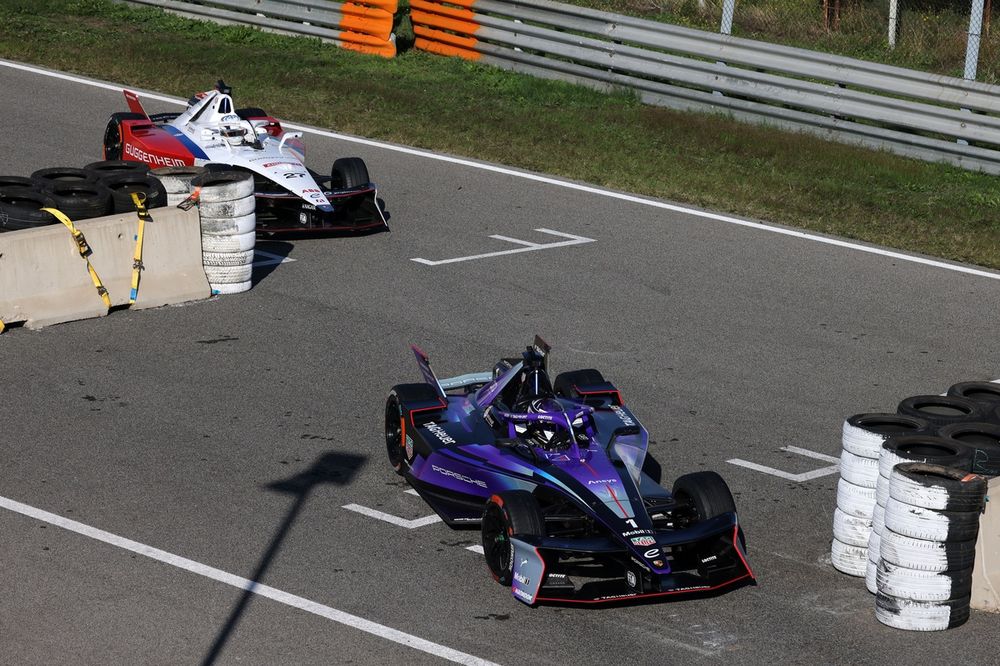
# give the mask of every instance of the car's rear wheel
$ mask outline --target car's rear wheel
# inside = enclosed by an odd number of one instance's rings
[[[141,120],[145,118],[142,114],[127,112],[121,112],[112,114],[105,131],[104,139],[103,143],[105,160],[118,160],[122,159],[123,144],[123,138],[121,128],[121,123],[126,120]]]
[[[522,490],[512,490],[495,494],[487,501],[481,524],[482,544],[487,565],[493,578],[502,585],[511,586],[513,578],[513,559],[514,549],[511,537],[516,535],[537,536],[544,536],[544,522],[538,502],[530,492]]]
[[[339,158],[333,163],[331,171],[331,187],[334,189],[349,189],[370,184],[370,179],[367,168],[364,162],[361,158],[353,157],[348,158]]]
[[[413,457],[412,439],[408,447],[406,432],[406,408],[408,403],[431,402],[440,400],[437,393],[431,386],[425,383],[395,385],[390,392],[386,402],[385,413],[385,431],[387,456],[391,465],[396,473],[402,475],[407,469]]]

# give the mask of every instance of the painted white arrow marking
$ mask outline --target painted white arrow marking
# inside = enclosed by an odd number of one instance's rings
[[[436,515],[431,515],[416,519],[410,520],[404,519],[397,516],[356,504],[349,504],[342,507],[343,508],[349,510],[408,529],[414,529],[442,521],[440,517]]]
[[[434,266],[514,254],[525,252],[545,250],[595,242],[593,239],[543,228],[533,230],[538,232],[569,239],[570,240],[540,244],[498,235],[491,235],[490,238],[523,245],[524,247],[513,249],[440,260],[430,260],[422,258],[410,258],[415,262],[430,266]]]
[[[799,474],[795,474],[771,467],[740,459],[730,459],[725,462],[757,471],[795,482],[803,482],[835,473],[839,471],[839,458],[825,454],[793,446],[784,446],[780,450],[828,462],[838,463],[833,465],[816,469]]]
[[[255,248],[254,251],[255,260],[252,265],[260,267],[293,262],[297,260],[288,257],[268,252]],[[264,259],[257,259],[257,257],[264,257]]]

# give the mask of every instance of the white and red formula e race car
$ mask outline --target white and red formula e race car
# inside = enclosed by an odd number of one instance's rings
[[[254,176],[258,232],[273,233],[363,230],[389,226],[377,196],[377,188],[370,180],[365,162],[356,156],[334,160],[329,179],[305,167],[302,133],[285,131],[277,120],[258,108],[235,108],[230,89],[220,79],[215,89],[194,95],[183,113],[146,114],[136,93],[123,90],[130,112],[113,113],[104,134],[104,158],[110,160],[123,159],[141,161],[153,167],[220,165],[252,172]]]

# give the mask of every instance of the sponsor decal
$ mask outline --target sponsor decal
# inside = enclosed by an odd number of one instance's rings
[[[630,588],[635,588],[637,581],[635,574],[631,571],[627,571],[626,576],[626,582]]]
[[[655,538],[651,536],[641,536],[637,537],[631,537],[631,543],[637,546],[643,547],[647,547],[652,546],[656,544]]]
[[[610,600],[617,599],[630,598],[640,596],[636,593],[625,593],[623,594],[607,595],[594,598],[597,601]]]
[[[414,450],[414,446],[412,438],[407,434],[405,438],[405,447],[406,455],[407,459],[412,459]]]
[[[514,572],[514,580],[521,584],[526,586],[530,584],[530,579],[519,572]]]
[[[700,562],[705,563],[716,560],[718,556],[714,555],[702,559]]]
[[[621,407],[616,405],[612,405],[611,408],[618,417],[625,425],[630,426],[635,426],[636,424],[629,414],[626,413]]]
[[[185,166],[186,164],[183,160],[169,157],[163,157],[149,153],[131,144],[125,144],[125,154],[139,161],[155,166]]]
[[[223,116],[220,120],[222,123],[229,122],[239,122],[240,119],[238,115],[234,114],[228,114]]]
[[[443,444],[455,444],[456,440],[451,437],[441,426],[432,421],[427,423],[424,427],[437,437]]]
[[[652,564],[657,568],[661,569],[665,567],[665,564],[663,560],[657,559],[656,560],[652,560]]]
[[[644,557],[647,559],[652,559],[657,557],[660,553],[659,548],[654,548],[648,550],[644,552]]]
[[[297,167],[301,167],[301,164],[299,163],[287,161],[280,161],[276,162],[271,162],[263,164],[261,168],[270,168],[281,165],[288,165]],[[266,157],[262,159],[267,159]]]
[[[513,589],[513,594],[523,600],[531,604],[533,601],[532,595],[526,592],[515,586],[511,589]]]
[[[614,484],[618,482],[616,479],[601,479],[599,480],[588,480],[588,485],[610,484]]]
[[[432,464],[433,471],[448,477],[454,478],[463,482],[484,488],[488,487],[484,481],[467,476],[454,471],[443,468]]]
[[[650,529],[636,529],[628,531],[622,533],[622,536],[627,538],[632,536],[652,534],[654,532]]]

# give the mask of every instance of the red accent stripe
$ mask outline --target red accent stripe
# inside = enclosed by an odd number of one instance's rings
[[[610,484],[605,484],[609,491],[616,504],[618,505],[622,512],[623,516],[627,519],[631,518],[618,499],[615,492]]]
[[[409,410],[410,412],[410,419],[413,426],[415,429],[417,427],[413,416],[416,412],[420,412],[434,410],[442,409],[447,407],[447,402],[439,399],[440,405],[438,406],[433,406]]]
[[[611,391],[582,391],[575,385],[572,387],[581,395],[614,395],[617,401],[616,406],[621,406],[625,404],[621,396],[620,391],[616,389]]]

